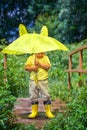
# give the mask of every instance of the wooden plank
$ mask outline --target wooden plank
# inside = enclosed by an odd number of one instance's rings
[[[83,57],[83,51],[80,51],[79,54],[79,69],[82,69]]]
[[[69,56],[69,67],[67,68],[71,69],[72,67],[72,56]]]
[[[39,100],[39,104],[38,115],[35,119],[28,119],[28,114],[31,113],[31,102],[30,98],[18,98],[17,100],[17,104],[15,103],[13,111],[16,117],[16,120],[15,118],[14,123],[30,124],[33,124],[31,123],[35,124],[35,125],[38,130],[42,129],[44,125],[46,122],[50,122],[51,120],[45,117],[45,111],[44,107],[43,100],[42,98],[38,99]],[[58,113],[62,112],[65,112],[66,107],[66,103],[60,99],[55,99],[57,100],[52,101],[51,107],[51,111],[54,113],[55,112],[60,112]]]
[[[87,45],[83,45],[85,46],[82,46],[79,48],[69,53],[69,57],[70,56],[82,50],[87,49]]]
[[[72,73],[68,72],[68,89],[72,88],[71,87],[71,74]]]
[[[4,83],[8,82],[7,81],[7,76],[6,72],[7,66],[7,54],[4,54]]]

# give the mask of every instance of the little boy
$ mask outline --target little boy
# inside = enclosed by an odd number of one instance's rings
[[[49,118],[53,118],[54,116],[51,112],[51,103],[50,96],[48,92],[48,70],[51,66],[49,59],[45,54],[46,53],[40,52],[42,53],[37,53],[33,55],[30,56],[25,64],[25,70],[30,72],[30,80],[29,91],[31,100],[32,108],[32,113],[27,117],[30,118],[35,118],[37,116],[38,112],[38,103],[39,93],[41,96],[44,100],[44,104],[46,112],[46,116]]]

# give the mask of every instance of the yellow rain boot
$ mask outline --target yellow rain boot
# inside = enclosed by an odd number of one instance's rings
[[[38,102],[34,102],[36,103],[32,103],[32,112],[29,116],[28,114],[28,118],[35,118],[37,116],[38,112]]]
[[[46,109],[46,114],[47,118],[54,118],[55,117],[51,112],[51,101],[47,100],[49,101],[44,101],[45,111]]]

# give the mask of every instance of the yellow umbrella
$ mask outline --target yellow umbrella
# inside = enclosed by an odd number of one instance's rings
[[[56,50],[63,50],[67,51],[68,49],[67,47],[62,44],[62,43],[57,40],[53,38],[48,36],[48,30],[46,26],[43,26],[41,30],[41,34],[31,33],[29,33],[25,34],[18,38],[5,48],[4,48],[2,52],[8,54],[20,54],[31,53],[29,54],[35,53],[44,52]]]
[[[23,24],[19,24],[19,35],[21,36],[25,34],[28,34],[28,32],[26,28]]]

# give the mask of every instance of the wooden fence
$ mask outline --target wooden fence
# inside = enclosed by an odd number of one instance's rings
[[[87,74],[87,69],[83,69],[83,52],[86,48],[87,50],[87,45],[80,47],[77,49],[69,53],[69,61],[68,70],[65,71],[68,72],[68,87],[70,90],[71,86],[71,76],[72,72],[76,72],[80,75],[78,76],[82,76],[83,73]],[[79,64],[78,68],[73,69],[72,66],[72,57],[77,53],[79,53],[79,62],[78,60]],[[78,84],[80,87],[82,83],[81,79]]]

